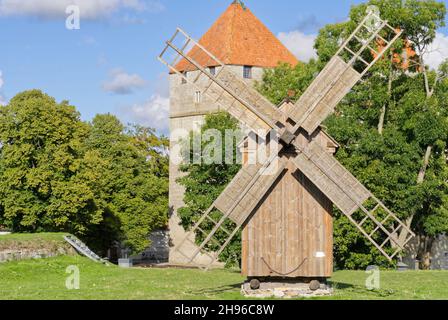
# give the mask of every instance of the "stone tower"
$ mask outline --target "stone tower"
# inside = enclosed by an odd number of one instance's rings
[[[198,42],[224,63],[232,68],[235,73],[245,79],[249,84],[253,85],[255,81],[262,79],[263,71],[268,68],[275,68],[281,61],[295,66],[299,62],[294,56],[259,19],[254,16],[252,12],[239,1],[234,1]],[[186,137],[190,131],[196,131],[200,129],[204,121],[205,115],[218,111],[218,107],[211,102],[199,91],[176,74],[170,74],[170,128],[171,132],[170,147],[171,151],[170,174],[170,206],[171,216],[169,226],[172,245],[176,246],[186,235],[185,231],[179,224],[180,220],[176,211],[183,206],[184,188],[175,182],[182,175],[179,171],[180,148],[179,140]],[[170,263],[175,264],[181,263],[186,259],[173,253],[170,256]],[[184,76],[194,78],[197,71],[185,70],[178,70],[184,72]],[[215,66],[207,64],[207,61],[197,61],[213,73]],[[201,258],[194,260],[200,263]],[[196,249],[191,244],[191,250]]]

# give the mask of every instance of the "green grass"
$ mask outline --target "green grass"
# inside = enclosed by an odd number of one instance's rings
[[[225,270],[215,270],[208,272],[196,270],[164,269],[121,269],[115,266],[106,266],[92,262],[85,258],[78,256],[62,256],[55,258],[36,260],[27,260],[0,264],[0,299],[100,299],[104,300],[119,299],[243,299],[239,292],[244,279],[237,271]],[[448,299],[448,272],[408,272],[402,273],[391,271],[381,271],[381,290],[375,291],[368,291],[364,285],[367,275],[363,272],[339,271],[334,274],[332,283],[335,288],[335,293],[332,299]],[[66,268],[71,265],[79,266],[81,290],[67,290],[65,286],[66,276]]]

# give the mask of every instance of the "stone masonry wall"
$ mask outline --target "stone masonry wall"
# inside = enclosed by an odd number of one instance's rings
[[[448,235],[439,235],[433,244],[431,251],[431,270],[448,270]],[[411,268],[409,269],[415,269],[416,265],[415,261],[417,256],[418,244],[418,239],[414,238],[407,246],[407,247],[403,261],[406,264]]]

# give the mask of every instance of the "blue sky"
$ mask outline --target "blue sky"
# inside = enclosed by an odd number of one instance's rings
[[[125,122],[137,122],[155,127],[166,132],[166,124],[168,97],[165,67],[155,59],[163,47],[163,42],[171,36],[178,25],[198,39],[230,4],[231,0],[31,0],[0,0],[0,99],[8,100],[21,91],[33,88],[41,89],[59,100],[68,100],[78,108],[84,120],[89,120],[97,113],[114,113]],[[363,2],[355,0],[330,1],[326,0],[300,1],[282,0],[246,0],[246,5],[303,60],[312,53],[312,41],[319,28],[326,24],[346,19],[351,5]],[[71,3],[78,3],[81,7],[81,30],[67,30],[65,26],[65,7]],[[448,45],[448,32],[445,28],[440,35],[442,44]]]

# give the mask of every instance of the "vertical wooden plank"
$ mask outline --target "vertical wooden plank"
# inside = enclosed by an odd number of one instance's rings
[[[287,216],[288,237],[287,248],[286,252],[288,259],[288,265],[287,270],[289,272],[297,267],[296,259],[297,257],[296,251],[295,249],[297,236],[296,234],[297,226],[295,223],[297,215],[297,211],[294,210],[294,206],[296,199],[297,201],[298,193],[297,183],[292,175],[293,171],[290,166],[288,169],[288,183],[286,189],[287,196],[285,204],[285,212]],[[295,276],[293,273],[291,276]]]
[[[275,222],[271,227],[272,233],[272,250],[269,254],[269,258],[270,258],[268,262],[270,266],[270,268],[275,270],[278,269],[278,258],[279,250],[281,250],[280,244],[279,242],[280,232],[279,215],[279,211],[277,205],[278,185],[271,195],[270,208],[272,216]]]
[[[241,274],[246,277],[248,277],[248,262],[249,256],[248,258],[249,251],[249,247],[248,236],[249,228],[247,225],[243,228],[242,233],[242,247],[241,260],[242,258],[241,265]]]
[[[284,219],[282,207],[283,195],[283,183],[281,183],[279,188],[277,188],[276,193],[276,206],[278,226],[277,243],[277,258],[276,265],[274,268],[274,270],[281,273],[285,273],[284,266],[284,237],[285,233],[284,224]]]
[[[272,190],[267,199],[266,204],[264,207],[264,217],[265,221],[270,221],[265,227],[266,232],[265,236],[266,246],[266,252],[263,258],[270,264],[272,264],[272,256],[273,258],[272,252],[275,251],[275,243],[272,242],[275,237],[275,227],[276,223],[275,218],[275,212],[273,212],[275,209],[273,199],[273,195],[275,192],[275,190]],[[270,275],[270,271],[267,265],[263,262],[264,274],[266,275]]]
[[[325,259],[317,257],[317,252],[322,252],[324,248],[323,249],[322,242],[322,238],[323,238],[321,233],[322,229],[323,215],[323,209],[319,203],[315,200],[314,208],[316,217],[315,218],[315,225],[314,229],[315,241],[315,245],[313,255],[314,260],[315,258],[315,266],[316,268],[314,272],[316,276],[321,275],[322,273],[322,268],[324,260]],[[320,202],[322,200],[322,196],[319,191],[318,196]]]
[[[302,245],[303,255],[303,259],[306,259],[306,262],[304,263],[303,274],[308,277],[309,271],[309,266],[311,262],[309,256],[308,239],[309,233],[308,235],[309,225],[308,219],[309,217],[309,208],[308,204],[309,202],[308,197],[308,193],[304,191],[303,200],[303,238]],[[304,184],[305,182],[305,178],[304,176],[302,180]]]
[[[296,214],[295,218],[296,232],[295,232],[297,239],[296,237],[295,255],[296,257],[295,261],[297,266],[302,263],[303,258],[301,257],[300,250],[300,237],[301,231],[300,226],[301,226],[300,222],[301,216],[300,206],[302,201],[303,193],[302,189],[300,187],[300,183],[299,185],[296,181],[297,197],[297,198],[294,204],[294,209]],[[302,272],[302,268],[301,268],[296,272],[296,276],[300,276]]]
[[[325,276],[329,277],[332,275],[333,271],[333,214],[332,209],[333,211],[333,206],[331,202],[327,199],[327,203],[325,225],[326,231],[325,229],[326,237],[326,265]]]
[[[288,254],[287,250],[288,232],[288,227],[287,214],[285,211],[285,202],[288,195],[286,191],[289,186],[289,181],[288,177],[282,180],[280,184],[281,188],[279,194],[279,207],[281,214],[281,223],[282,229],[281,240],[282,244],[281,251],[281,262],[282,262],[280,271],[283,275],[289,272],[288,267]]]
[[[313,214],[312,225],[312,230],[313,238],[311,256],[313,260],[313,269],[312,273],[314,277],[318,274],[319,264],[319,259],[316,258],[316,252],[318,251],[319,245],[319,232],[318,228],[319,222],[319,218],[320,210],[319,210],[317,201],[320,195],[315,193],[315,191],[317,191],[313,188],[314,197],[312,200],[312,210]]]
[[[261,209],[260,210],[260,217],[259,219],[262,225],[261,232],[260,245],[263,249],[258,258],[258,262],[260,269],[260,275],[265,275],[267,274],[267,270],[265,264],[264,264],[262,259],[266,257],[266,256],[269,252],[269,244],[267,240],[269,232],[270,217],[267,213],[266,206],[269,205],[270,197],[268,197],[266,201],[263,204]]]
[[[299,245],[298,252],[299,250],[299,255],[298,255],[300,263],[305,259],[304,243],[305,223],[304,217],[305,219],[304,210],[305,210],[304,203],[304,196],[305,198],[303,187],[302,188],[303,180],[303,175],[302,173],[298,173],[297,177],[298,177],[300,193],[299,201],[298,205],[299,213]],[[299,273],[298,272],[298,276],[305,276],[306,261],[302,266]]]
[[[254,219],[253,219],[249,222],[248,227],[248,246],[249,250],[248,257],[248,276],[250,277],[256,275],[254,267],[255,265],[254,261],[255,251],[255,246],[253,233],[254,231],[254,226],[253,226],[256,220]]]
[[[254,240],[253,239],[254,245],[254,268],[255,274],[259,275],[261,271],[260,268],[259,257],[261,253],[262,255],[262,248],[260,248],[260,232],[259,228],[260,222],[261,219],[256,219],[254,222],[254,232],[253,236]]]

